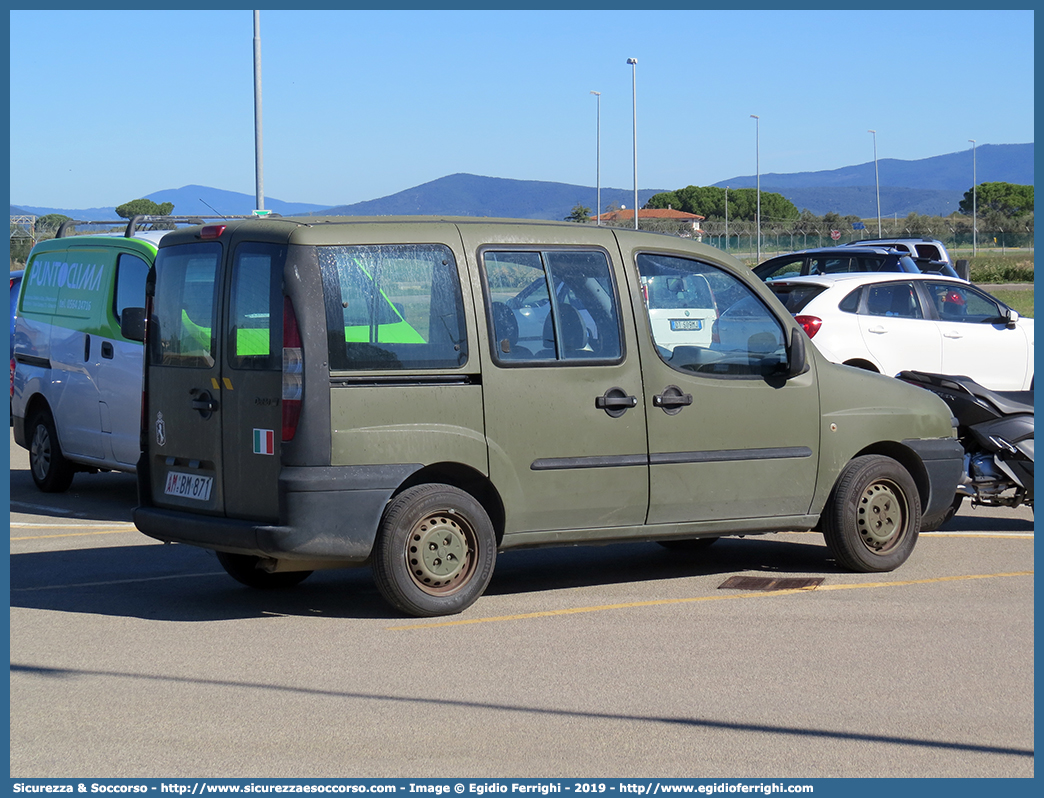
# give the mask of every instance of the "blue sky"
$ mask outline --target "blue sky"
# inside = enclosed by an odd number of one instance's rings
[[[638,187],[672,189],[753,174],[759,152],[761,174],[831,169],[872,161],[875,128],[878,158],[919,159],[984,145],[1033,142],[1034,106],[1033,11],[903,11],[604,11],[261,11],[265,197],[335,206],[381,197],[457,172],[594,186],[596,178],[596,99],[590,91],[601,91],[601,186],[632,188],[632,69],[625,61],[636,57]],[[160,190],[195,184],[254,194],[253,16],[251,11],[43,11],[10,11],[11,203],[64,208],[111,206]],[[760,147],[752,115],[760,116]]]

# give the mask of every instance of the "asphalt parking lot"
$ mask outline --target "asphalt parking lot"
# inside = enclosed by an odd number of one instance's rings
[[[1030,510],[963,509],[946,530],[922,537],[911,559],[893,574],[857,575],[838,570],[819,535],[792,533],[721,541],[705,552],[685,557],[648,543],[513,552],[502,555],[488,593],[461,616],[420,621],[396,616],[380,599],[367,570],[321,572],[288,592],[255,592],[231,580],[207,551],[152,541],[133,529],[134,479],[126,474],[77,475],[68,494],[43,495],[31,484],[24,451],[11,444],[11,777],[565,777],[1033,777],[1033,519]],[[816,589],[765,591],[721,588],[735,575],[822,578]]]

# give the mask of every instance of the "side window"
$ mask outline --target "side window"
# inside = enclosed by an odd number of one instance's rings
[[[319,247],[317,251],[323,279],[331,370],[435,369],[458,368],[467,361],[467,345],[462,296],[455,259],[448,247],[436,244],[398,244],[392,245],[342,246]]]
[[[922,319],[923,315],[917,295],[912,284],[908,283],[890,283],[878,285],[867,286],[867,294],[866,311],[868,315],[917,319]]]
[[[759,297],[739,278],[717,267],[691,259],[655,254],[639,254],[637,263],[647,309],[651,334],[661,358],[674,369],[720,376],[770,376],[787,367],[785,328]],[[673,287],[704,285],[708,291],[672,292]],[[675,307],[664,307],[663,288],[673,299],[666,303]]]
[[[231,367],[239,369],[280,370],[282,366],[282,315],[281,276],[286,254],[285,247],[251,242],[239,245],[234,253],[229,304],[229,326],[227,342],[227,361]]]
[[[847,295],[839,304],[839,309],[844,312],[851,313],[858,313],[859,305],[862,294],[862,288],[858,288]]]
[[[128,307],[145,307],[145,287],[149,269],[148,263],[136,256],[125,253],[120,255],[117,260],[116,281],[113,310],[117,321],[121,321],[124,309]]]
[[[494,357],[498,362],[617,361],[622,355],[618,307],[608,259],[603,251],[571,250],[528,251],[485,251],[483,261],[489,305],[488,312]]]
[[[997,323],[1005,317],[1004,309],[995,301],[971,287],[950,283],[927,282],[926,286],[937,315],[941,320],[971,323]]]
[[[759,266],[754,269],[755,274],[762,280],[768,280],[802,275],[802,270],[805,260],[803,256],[791,258],[782,258],[767,262]]]
[[[215,283],[222,250],[218,242],[209,242],[161,248],[156,259],[156,291],[151,320],[149,363],[153,365],[208,368],[214,365]]]

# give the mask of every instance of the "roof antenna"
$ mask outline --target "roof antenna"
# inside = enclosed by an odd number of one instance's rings
[[[210,205],[206,202],[200,198],[197,200],[205,205],[214,212],[215,215],[223,219],[229,219],[226,215],[220,213]]]

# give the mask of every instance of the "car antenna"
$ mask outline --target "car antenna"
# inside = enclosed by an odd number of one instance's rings
[[[222,214],[215,209],[205,201],[200,198],[197,200],[205,205],[211,210],[213,211],[215,215],[223,219],[229,219],[226,215]]]

